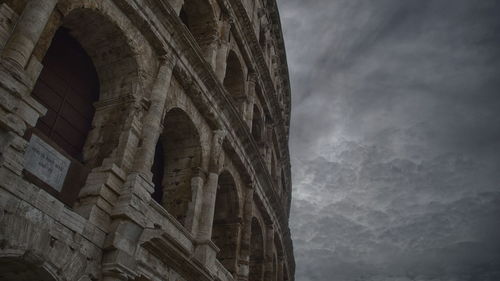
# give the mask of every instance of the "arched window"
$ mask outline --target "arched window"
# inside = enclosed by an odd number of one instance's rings
[[[197,129],[188,115],[180,109],[176,108],[169,111],[166,115],[164,123],[165,130],[160,136],[156,149],[155,156],[152,167],[153,177],[153,181],[155,185],[154,199],[162,204],[168,212],[172,215],[184,226],[192,198],[191,179],[193,175],[193,169],[201,167],[201,147],[200,138]]]
[[[253,217],[251,227],[250,254],[249,277],[249,281],[262,281],[263,277],[264,254],[263,235],[262,229],[257,219]]]
[[[90,130],[95,111],[93,104],[98,100],[100,87],[97,73],[92,60],[76,39],[72,37],[66,28],[61,27],[56,32],[42,62],[43,68],[33,89],[32,96],[47,109],[47,113],[39,118],[30,138],[34,140],[34,135],[48,144],[70,161],[70,165],[66,164],[67,173],[60,177],[66,180],[64,184],[60,182],[56,184],[48,179],[40,178],[40,174],[26,172],[28,179],[49,192],[68,205],[72,205],[76,199],[88,173],[88,169],[84,165],[83,148]]]
[[[234,274],[237,269],[237,251],[239,227],[239,203],[236,189],[236,185],[232,176],[229,172],[225,171],[219,176],[218,183],[218,190],[216,196],[216,200],[212,236],[212,240],[218,247],[221,251],[217,254],[217,258],[228,271]]]
[[[237,108],[241,108],[242,98],[246,97],[245,96],[245,81],[242,66],[238,57],[234,51],[230,51],[227,60],[226,69],[226,73],[223,82],[224,87],[236,103]]]

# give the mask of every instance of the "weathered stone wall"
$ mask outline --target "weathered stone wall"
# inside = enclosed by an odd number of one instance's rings
[[[288,222],[291,193],[288,139],[290,100],[287,66],[276,3],[269,0],[7,0],[0,3],[0,280],[222,280],[278,281],[293,280],[295,266]],[[64,188],[75,193],[76,201],[61,201],[59,192],[26,170],[25,154],[36,131],[37,119],[47,114],[47,107],[30,94],[44,68],[43,62],[56,31],[65,28],[77,40],[94,64],[100,86],[91,128],[85,140],[81,161],[76,161],[62,151],[58,157],[69,161],[80,169],[65,176]],[[52,156],[44,156],[48,170],[56,168]],[[159,185],[152,180],[160,174],[162,178]],[[48,141],[47,145],[61,151],[54,143]],[[76,178],[82,179],[82,185],[77,184]],[[155,150],[161,146],[162,154]]]

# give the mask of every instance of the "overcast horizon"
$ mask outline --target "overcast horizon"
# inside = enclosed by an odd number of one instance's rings
[[[292,91],[292,114],[290,142],[293,180],[293,196],[290,223],[295,252],[297,281],[500,281],[500,1],[440,0],[403,1],[397,0],[278,0],[287,53]]]

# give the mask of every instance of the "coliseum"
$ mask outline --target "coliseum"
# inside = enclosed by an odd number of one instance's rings
[[[291,196],[290,163],[288,145],[290,113],[290,92],[287,63],[277,6],[274,0],[2,0],[0,8],[0,280],[73,281],[115,280],[222,281],[294,281],[295,263],[288,224]]]

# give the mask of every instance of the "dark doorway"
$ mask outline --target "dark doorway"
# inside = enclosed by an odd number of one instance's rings
[[[39,119],[35,128],[51,140],[72,157],[83,162],[82,150],[87,136],[90,130],[94,112],[93,103],[98,100],[99,92],[99,82],[96,70],[90,58],[81,46],[69,33],[67,29],[61,27],[56,33],[50,46],[43,60],[43,69],[33,91],[33,96],[48,109],[47,114]]]

